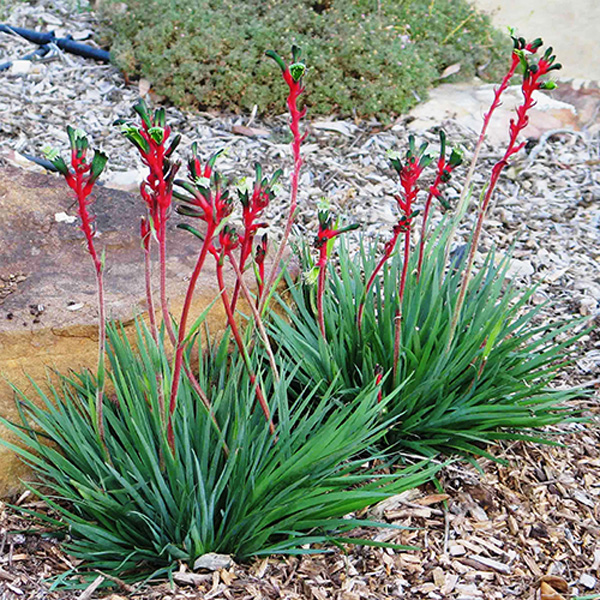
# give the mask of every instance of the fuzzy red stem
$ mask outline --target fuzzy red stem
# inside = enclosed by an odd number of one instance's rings
[[[320,330],[324,340],[327,342],[324,317],[323,300],[325,289],[325,285],[327,265],[327,243],[324,243],[320,249],[320,257],[318,263],[319,272],[318,277],[317,302],[318,321]]]
[[[291,87],[287,100],[288,109],[291,117],[290,127],[293,137],[292,147],[294,160],[294,166],[291,178],[291,201],[286,225],[283,236],[263,290],[259,305],[259,312],[262,314],[266,303],[272,290],[288,239],[291,233],[296,211],[299,182],[299,176],[303,161],[301,155],[301,144],[305,136],[301,135],[299,126],[301,118],[305,115],[305,109],[298,111],[297,104],[297,99],[304,89],[300,87]],[[287,70],[284,76],[289,85],[291,76]]]
[[[156,320],[154,301],[152,288],[151,271],[151,255],[149,247],[144,246],[144,256],[145,278],[145,287],[149,318],[151,332],[155,343],[158,344],[158,330]]]
[[[410,225],[407,225],[408,229],[405,231],[404,250],[404,260],[399,289],[398,302],[398,306],[395,317],[394,355],[393,371],[394,381],[396,378],[398,368],[400,353],[401,332],[402,310],[405,288],[407,276],[410,251],[410,236],[411,230]]]
[[[106,450],[105,441],[105,435],[103,417],[103,401],[105,377],[104,372],[105,353],[106,341],[106,321],[105,310],[104,291],[102,271],[101,267],[96,273],[97,277],[98,301],[100,326],[99,331],[99,345],[98,349],[99,359],[99,366],[102,370],[103,374],[98,386],[96,400],[96,411],[99,435]]]
[[[493,114],[500,104],[502,95],[509,85],[510,81],[514,75],[517,67],[520,61],[518,54],[513,51],[510,67],[502,81],[494,93],[494,99],[488,111],[484,116],[484,121],[473,155],[461,192],[457,205],[456,215],[461,215],[463,211],[480,152],[484,142],[489,124]],[[458,224],[456,220],[452,226],[446,248],[446,262]]]
[[[160,207],[161,214],[160,223],[160,228],[157,234],[159,245],[160,290],[160,296],[163,319],[170,340],[173,346],[176,346],[176,338],[168,308],[167,286],[166,279],[166,258],[167,254],[166,247],[166,228],[165,215],[166,211]]]
[[[428,218],[434,194],[430,191],[425,204],[422,223],[422,227],[419,248],[419,253],[416,279],[419,281],[422,268],[422,264],[424,256],[424,252],[427,230]],[[443,171],[439,171],[432,187],[432,189],[437,190],[442,182]]]
[[[535,90],[537,81],[541,75],[546,73],[541,69],[524,81],[522,88],[524,99],[523,104],[517,108],[517,123],[511,121],[510,136],[508,146],[502,159],[496,163],[492,170],[490,181],[483,200],[480,206],[477,221],[474,229],[466,265],[462,278],[461,284],[451,323],[450,333],[447,344],[447,350],[451,346],[454,336],[470,279],[475,256],[482,230],[483,222],[492,196],[501,173],[508,163],[509,158],[518,151],[524,144],[516,145],[518,134],[527,126],[528,120],[527,113],[534,104],[532,95]]]
[[[365,288],[358,312],[357,319],[357,323],[359,330],[362,328],[362,320],[367,296],[379,272],[390,257],[396,245],[401,230],[396,230],[393,237],[387,245],[384,253],[370,277]]]
[[[170,393],[168,417],[168,431],[172,436],[172,417],[176,407],[181,371],[184,357],[185,341],[185,336],[187,328],[187,322],[192,301],[198,278],[202,270],[210,247],[212,243],[212,239],[214,232],[214,226],[209,223],[203,244],[195,266],[190,279],[183,306],[179,325],[171,389]],[[210,401],[199,385],[201,400],[208,410],[210,410]]]
[[[259,383],[252,369],[250,358],[240,334],[234,315],[232,311],[223,276],[223,266],[218,260],[216,270],[220,294],[226,314],[228,323],[230,327],[236,343],[246,366],[251,384],[254,386],[256,395],[259,403],[269,427],[271,434],[275,434],[275,429],[271,417],[270,411]]]
[[[84,177],[85,171],[81,168],[77,153],[73,151],[72,160],[75,172],[75,181],[71,181],[71,186],[75,192],[77,198],[82,230],[86,239],[88,251],[93,261],[97,283],[99,315],[98,373],[102,375],[98,382],[95,405],[97,433],[106,452],[105,436],[103,418],[104,370],[106,338],[106,323],[102,267],[102,263],[96,251],[93,239],[94,233],[91,225],[92,221],[87,210],[87,198],[92,187],[87,186]]]
[[[230,251],[227,255],[234,270],[238,283],[243,295],[251,309],[253,317],[258,329],[265,347],[275,381],[280,381],[279,374],[274,355],[263,321],[257,307],[255,306],[249,290],[246,284],[243,280],[243,273]]]

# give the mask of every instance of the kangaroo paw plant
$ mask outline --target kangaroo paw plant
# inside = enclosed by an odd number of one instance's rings
[[[354,514],[387,497],[428,481],[439,467],[425,461],[392,470],[394,451],[403,446],[428,454],[443,449],[484,453],[481,443],[508,437],[542,439],[530,430],[574,416],[559,404],[575,392],[554,390],[549,385],[572,340],[555,341],[571,324],[533,326],[538,310],[527,307],[532,291],[519,295],[505,279],[509,259],[488,254],[482,267],[475,268],[475,256],[484,218],[501,172],[523,145],[518,139],[534,101],[532,92],[552,86],[544,77],[557,67],[550,49],[536,62],[540,43],[515,38],[510,68],[489,110],[469,173],[470,178],[490,118],[511,78],[521,67],[523,100],[510,127],[510,141],[484,190],[469,248],[453,247],[454,233],[470,191],[467,183],[455,217],[428,224],[435,201],[448,210],[443,188],[463,160],[458,150],[447,151],[443,132],[437,161],[411,137],[407,153],[389,156],[400,183],[395,196],[400,216],[381,252],[363,245],[351,252],[344,236],[338,256],[332,254],[336,239],[357,225],[341,226],[324,203],[320,208],[316,263],[310,259],[311,249],[301,245],[305,268],[315,275],[295,283],[285,270],[284,258],[298,206],[305,110],[299,106],[307,69],[296,46],[290,64],[271,51],[287,86],[293,161],[286,224],[279,245],[267,241],[265,209],[277,199],[283,172],[254,165],[254,180],[237,187],[237,197],[217,168],[219,153],[203,158],[199,144],[192,144],[184,177],[176,154],[181,138],[170,130],[164,109],[150,110],[141,99],[134,107],[136,118],[116,122],[145,165],[148,173],[140,188],[140,254],[149,310],[147,321],[138,317],[133,333],[105,319],[103,265],[90,209],[94,185],[108,160],[100,151],[88,160],[89,140],[80,129],[67,128],[72,149],[69,167],[56,150],[47,154],[76,196],[81,225],[96,274],[99,304],[99,358],[97,371],[63,376],[38,387],[35,402],[16,390],[21,422],[1,422],[18,437],[20,445],[2,442],[20,454],[39,476],[29,487],[52,508],[57,518],[42,515],[65,539],[66,548],[83,562],[78,571],[60,578],[63,585],[78,586],[97,569],[129,582],[150,575],[169,575],[182,561],[190,566],[206,552],[228,553],[242,560],[263,554],[324,552],[329,542],[401,547],[347,536],[355,526],[387,526],[357,518]],[[171,315],[167,285],[168,236],[166,224],[174,210],[191,220],[181,225],[197,253],[180,315]],[[206,314],[192,315],[192,302],[202,271],[214,260],[218,297],[226,318],[227,330],[218,342],[202,332]],[[285,275],[291,302],[273,311],[273,299]],[[420,210],[422,174],[433,164],[435,173]],[[158,303],[154,298],[152,255],[158,248]],[[421,219],[420,241],[413,240],[416,220]],[[226,286],[226,271],[233,273],[234,285]],[[270,265],[264,260],[275,247]]]
[[[350,404],[357,393],[372,382],[382,382],[381,395],[393,394],[395,399],[381,413],[396,419],[383,441],[388,450],[393,447],[430,454],[443,450],[485,455],[487,443],[506,438],[548,441],[539,429],[575,416],[563,403],[578,392],[552,388],[551,381],[568,358],[568,350],[577,336],[558,342],[576,322],[535,325],[541,307],[531,308],[528,303],[535,289],[520,294],[506,278],[510,257],[498,258],[492,250],[478,269],[473,266],[485,216],[499,177],[512,158],[524,145],[517,138],[528,122],[534,91],[555,86],[544,76],[559,67],[550,48],[536,61],[542,40],[527,43],[523,38],[513,38],[514,46],[508,72],[497,89],[492,106],[486,115],[455,216],[445,215],[431,233],[428,227],[434,198],[446,213],[450,207],[444,197],[444,187],[463,160],[457,148],[448,152],[445,133],[440,131],[440,150],[432,185],[423,191],[419,185],[423,174],[434,161],[426,143],[418,146],[411,136],[406,154],[392,153],[389,160],[400,181],[396,194],[399,218],[382,250],[362,245],[356,252],[342,243],[337,264],[327,268],[321,249],[316,266],[319,271],[317,287],[309,277],[295,283],[289,278],[291,305],[282,301],[285,317],[274,315],[272,331],[292,360],[302,357],[296,377],[298,390],[318,382],[325,389],[333,384]],[[470,183],[487,127],[503,93],[519,68],[523,100],[510,124],[509,142],[482,192],[474,229],[467,246],[454,246],[455,232],[472,191]],[[305,271],[315,267],[306,245],[302,254]],[[412,238],[415,221],[421,218],[420,237],[416,244]],[[422,214],[418,205],[420,193],[425,197]]]

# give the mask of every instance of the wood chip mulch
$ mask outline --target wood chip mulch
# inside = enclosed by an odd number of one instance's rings
[[[524,442],[501,444],[489,450],[504,462],[453,463],[442,470],[437,484],[408,492],[373,508],[369,516],[412,528],[357,532],[358,536],[413,545],[421,550],[398,553],[384,549],[357,547],[298,558],[270,558],[213,572],[193,573],[182,569],[173,583],[134,588],[99,574],[95,586],[71,593],[51,586],[56,578],[77,568],[77,561],[65,554],[50,533],[9,505],[0,501],[0,599],[88,600],[108,594],[110,600],[240,599],[381,599],[385,598],[557,600],[600,595],[600,332],[600,138],[597,112],[595,126],[576,134],[558,132],[532,144],[530,151],[502,176],[481,249],[494,243],[502,250],[515,243],[512,274],[523,288],[540,283],[534,302],[553,301],[543,310],[544,319],[583,315],[597,328],[580,340],[573,355],[574,364],[563,372],[558,385],[580,384],[595,393],[578,403],[589,423],[572,423],[555,430],[560,446],[542,446]],[[128,86],[113,67],[92,64],[78,57],[59,55],[54,60],[8,72],[0,89],[1,135],[0,160],[23,164],[22,154],[38,154],[44,145],[64,140],[64,125],[78,121],[103,143],[115,161],[109,171],[109,184],[132,185],[140,166],[110,123],[127,112],[147,82]],[[400,121],[390,128],[374,122],[341,121],[334,118],[312,125],[302,182],[300,230],[314,232],[319,197],[329,196],[334,210],[362,224],[366,235],[374,237],[390,227],[394,219],[393,180],[386,164],[386,150],[406,147],[406,121]],[[207,153],[225,145],[229,150],[221,165],[226,173],[248,173],[255,158],[268,165],[291,164],[284,117],[266,122],[245,117],[186,113],[170,107],[167,116],[184,134],[184,145],[201,138]],[[16,5],[7,20],[14,25],[80,32],[85,43],[93,43],[94,13],[74,13],[70,4],[44,0]],[[477,134],[451,121],[444,123],[450,140],[465,144],[467,160]],[[15,59],[32,49],[21,40],[5,36],[0,38],[2,56]],[[487,145],[475,184],[481,184],[500,151]],[[44,510],[27,494],[11,501],[22,509]],[[459,195],[461,176],[458,172],[447,193],[450,200]],[[467,236],[474,216],[470,211],[461,234]],[[421,137],[435,145],[437,133],[429,130]],[[274,212],[271,217],[275,231],[284,216]]]
[[[493,452],[506,464],[478,459],[478,468],[457,462],[444,469],[439,479],[439,489],[429,486],[401,494],[373,508],[369,516],[411,528],[407,530],[356,531],[356,535],[382,541],[393,541],[421,548],[417,551],[403,552],[362,547],[348,547],[346,554],[338,550],[329,554],[287,558],[270,558],[209,573],[193,573],[183,569],[175,577],[176,585],[163,584],[139,588],[113,582],[116,590],[108,596],[111,600],[206,599],[331,599],[349,600],[390,598],[469,599],[537,599],[541,582],[551,582],[557,591],[564,584],[573,597],[600,591],[600,433],[586,425],[571,424],[571,432],[560,437],[563,446],[549,447],[520,442],[496,447]],[[61,552],[57,542],[35,533],[33,523],[5,504],[0,507],[0,598],[65,599],[87,598],[80,592],[49,591],[46,580],[76,568],[77,561]],[[39,511],[43,506],[26,496],[20,500],[20,507]]]

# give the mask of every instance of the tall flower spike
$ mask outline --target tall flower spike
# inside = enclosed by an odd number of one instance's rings
[[[297,104],[299,96],[304,92],[303,79],[306,72],[306,66],[301,57],[301,49],[294,45],[292,49],[292,56],[293,62],[288,66],[282,58],[275,52],[269,49],[265,54],[276,61],[282,72],[283,78],[289,89],[287,104],[290,115],[290,128],[293,137],[292,146],[294,164],[291,179],[291,200],[286,225],[283,236],[274,260],[259,303],[259,312],[262,312],[271,294],[281,262],[286,245],[289,238],[296,213],[300,171],[303,163],[301,155],[301,145],[308,133],[300,134],[300,122],[306,113],[306,108],[299,109]]]
[[[514,30],[510,29],[510,33],[513,41],[513,50],[511,56],[511,60],[507,71],[501,82],[496,88],[494,92],[494,99],[489,109],[484,116],[482,128],[474,150],[470,165],[462,187],[462,190],[457,205],[457,212],[459,218],[455,219],[451,227],[447,247],[449,251],[453,239],[460,220],[460,216],[464,214],[471,189],[471,185],[480,152],[484,142],[489,124],[495,111],[500,105],[502,96],[508,87],[518,67],[522,62],[526,53],[532,54],[536,54],[538,49],[543,45],[541,38],[536,38],[532,43],[527,43],[525,39],[521,37],[517,38],[514,33]]]
[[[67,126],[67,133],[71,147],[70,168],[56,150],[50,150],[45,153],[47,158],[64,178],[76,196],[81,229],[85,236],[88,252],[93,261],[97,283],[99,316],[99,336],[97,382],[97,389],[95,406],[90,407],[90,413],[95,420],[96,432],[106,452],[103,416],[103,403],[105,376],[105,361],[106,327],[103,276],[104,264],[104,257],[97,252],[94,241],[96,230],[94,222],[95,218],[89,211],[89,207],[92,202],[90,198],[94,185],[104,169],[108,159],[103,152],[95,151],[92,161],[88,161],[89,139],[83,130]]]
[[[441,191],[441,186],[449,182],[453,170],[462,163],[462,153],[457,149],[452,149],[450,159],[446,160],[446,136],[444,131],[440,129],[439,133],[440,137],[440,152],[437,165],[437,171],[436,178],[429,190],[429,194],[425,203],[422,222],[417,271],[417,281],[420,277],[424,255],[424,250],[427,232],[428,218],[433,198],[437,199],[445,211],[450,208],[449,204],[444,198]]]
[[[255,255],[255,261],[257,270],[256,274],[258,293],[258,298],[261,297],[263,291],[265,272],[264,265],[266,256],[268,251],[268,234],[264,233],[262,236],[260,241],[256,248]]]
[[[528,112],[536,104],[532,94],[537,90],[552,89],[554,83],[543,79],[551,71],[560,69],[561,65],[555,62],[556,58],[550,46],[536,63],[534,55],[542,44],[539,39],[529,44],[519,40],[519,47],[514,50],[523,68],[523,77],[521,88],[523,99],[522,104],[516,108],[516,118],[511,119],[509,129],[509,140],[504,156],[493,166],[491,177],[479,208],[478,215],[471,240],[467,262],[464,270],[460,289],[454,309],[446,350],[450,350],[470,279],[476,251],[482,231],[483,223],[492,196],[501,173],[508,164],[511,157],[522,149],[526,142],[517,143],[518,136],[525,128],[529,121]]]
[[[160,289],[163,318],[171,343],[175,343],[175,335],[169,313],[166,289],[166,221],[172,204],[174,179],[180,166],[180,162],[170,160],[182,137],[178,135],[174,136],[168,146],[167,143],[171,136],[171,128],[166,125],[165,111],[161,108],[155,110],[154,115],[151,114],[144,100],[140,99],[133,107],[141,121],[140,125],[131,124],[124,120],[117,120],[115,124],[120,125],[122,134],[129,140],[138,151],[149,172],[140,187],[140,193],[147,206],[153,228],[157,236],[159,247]]]
[[[240,249],[239,263],[240,271],[245,272],[247,262],[251,255],[254,237],[257,231],[261,228],[267,227],[267,223],[259,221],[263,212],[276,196],[278,183],[283,171],[279,168],[270,179],[263,177],[262,167],[259,163],[255,163],[255,180],[251,190],[247,184],[237,189],[242,208],[242,216],[244,227]],[[237,280],[232,297],[232,310],[235,310],[240,290],[241,282]],[[260,290],[262,294],[262,285]]]
[[[178,189],[173,190],[173,196],[186,204],[177,205],[177,212],[185,216],[196,218],[204,222],[206,226],[202,232],[188,224],[179,224],[178,228],[188,231],[197,237],[203,242],[188,284],[178,328],[172,381],[170,394],[168,416],[168,434],[169,442],[173,447],[174,439],[172,420],[176,405],[181,369],[188,369],[184,363],[184,355],[187,325],[194,293],[208,253],[214,253],[214,238],[219,227],[225,225],[223,221],[230,213],[232,209],[228,192],[222,190],[218,173],[213,168],[221,151],[212,155],[204,166],[199,157],[198,146],[195,142],[192,146],[192,156],[188,163],[188,180],[175,180],[174,184]],[[211,411],[209,399],[198,383],[186,371],[206,408]]]
[[[409,136],[409,147],[404,165],[397,160],[392,162],[400,177],[400,184],[403,192],[395,196],[403,215],[395,229],[395,236],[400,232],[404,234],[404,250],[403,267],[398,292],[398,303],[395,317],[394,362],[393,374],[395,380],[397,376],[400,353],[402,310],[409,262],[412,221],[419,211],[413,209],[413,203],[419,191],[418,182],[424,170],[433,160],[432,156],[426,153],[428,144],[424,143],[417,149],[414,136]]]
[[[400,210],[400,215],[398,221],[394,227],[392,238],[385,244],[383,255],[368,279],[360,301],[357,313],[357,325],[360,330],[362,323],[362,319],[367,296],[371,289],[378,274],[392,254],[401,234],[405,234],[405,265],[400,286],[400,294],[402,298],[406,276],[406,272],[410,242],[411,225],[414,218],[419,214],[419,210],[413,209],[413,203],[419,191],[418,181],[424,170],[431,163],[432,157],[425,152],[429,144],[423,143],[417,150],[415,138],[412,134],[409,138],[409,148],[405,155],[405,159],[403,163],[399,154],[395,152],[390,153],[389,159],[392,166],[400,178],[401,192],[394,196]]]
[[[325,290],[325,281],[332,240],[342,234],[358,228],[359,224],[353,224],[339,229],[333,224],[331,215],[328,207],[324,207],[318,210],[319,227],[315,242],[315,246],[319,251],[319,258],[316,264],[318,271],[317,302],[317,309],[319,326],[322,336],[326,340],[326,335],[324,315],[323,301]]]

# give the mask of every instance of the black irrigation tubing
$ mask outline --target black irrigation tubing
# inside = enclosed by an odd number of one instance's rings
[[[6,33],[16,35],[41,46],[40,50],[26,56],[25,59],[29,59],[38,56],[46,54],[49,50],[49,45],[53,45],[66,52],[80,56],[104,62],[109,62],[110,58],[109,52],[104,50],[95,48],[79,42],[75,41],[69,36],[61,38],[57,38],[53,32],[40,32],[23,28],[10,26],[5,24],[0,24],[0,33]],[[0,71],[8,69],[12,63],[9,62],[0,64]]]

